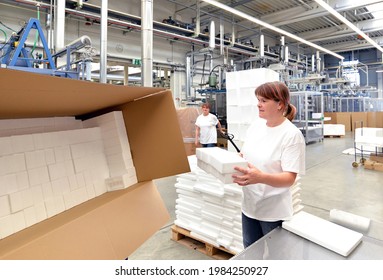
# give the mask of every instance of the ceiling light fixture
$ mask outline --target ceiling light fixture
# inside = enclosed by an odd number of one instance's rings
[[[344,57],[338,54],[313,43],[299,37],[286,31],[262,21],[242,12],[234,9],[230,7],[216,1],[212,0],[202,0],[205,2],[234,14],[255,23],[264,27],[272,30],[300,42],[310,46],[316,49],[336,57],[342,60],[344,59]]]
[[[373,40],[366,34],[357,27],[352,23],[349,21],[334,9],[322,0],[315,0],[316,2],[324,8],[330,13],[345,24],[354,31],[361,36],[372,45],[376,48],[383,53],[383,48]]]

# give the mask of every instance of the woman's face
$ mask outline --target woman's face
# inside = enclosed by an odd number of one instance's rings
[[[208,107],[204,106],[202,108],[202,112],[204,116],[205,114],[205,116],[209,114],[210,110]]]
[[[267,120],[273,118],[280,115],[281,109],[280,102],[271,99],[267,99],[263,97],[259,96],[257,96],[258,101],[259,117]]]

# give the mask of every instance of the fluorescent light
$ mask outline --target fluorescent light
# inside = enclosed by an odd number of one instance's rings
[[[372,45],[376,48],[383,53],[383,48],[380,46],[373,40],[367,35],[353,24],[335,10],[330,6],[328,4],[321,0],[315,0],[316,2],[341,21],[354,31],[361,36],[366,40]]]
[[[284,35],[295,40],[310,46],[316,49],[336,57],[342,60],[344,59],[344,57],[313,43],[308,41],[288,32],[253,17],[240,11],[234,9],[230,7],[216,1],[210,0],[202,0],[205,2],[234,14],[250,21],[267,28]]]
[[[376,70],[376,73],[380,73],[383,72],[383,70]]]

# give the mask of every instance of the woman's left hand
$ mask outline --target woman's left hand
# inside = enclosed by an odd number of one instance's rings
[[[246,185],[259,183],[261,178],[262,172],[258,169],[252,164],[248,162],[248,168],[238,167],[239,166],[234,167],[234,169],[242,174],[232,174],[233,182],[238,184],[241,186],[246,186]]]

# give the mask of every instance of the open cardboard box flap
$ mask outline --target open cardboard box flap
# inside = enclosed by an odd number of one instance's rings
[[[132,87],[103,84],[47,76],[9,69],[0,69],[1,92],[0,97],[0,119],[66,116],[74,116],[84,118],[115,110],[122,110],[124,118],[133,159],[139,183],[129,189],[105,194],[36,225],[19,232],[0,241],[0,259],[124,259],[168,221],[169,217],[155,186],[151,180],[174,175],[190,171],[171,91],[166,89],[158,88]]]

